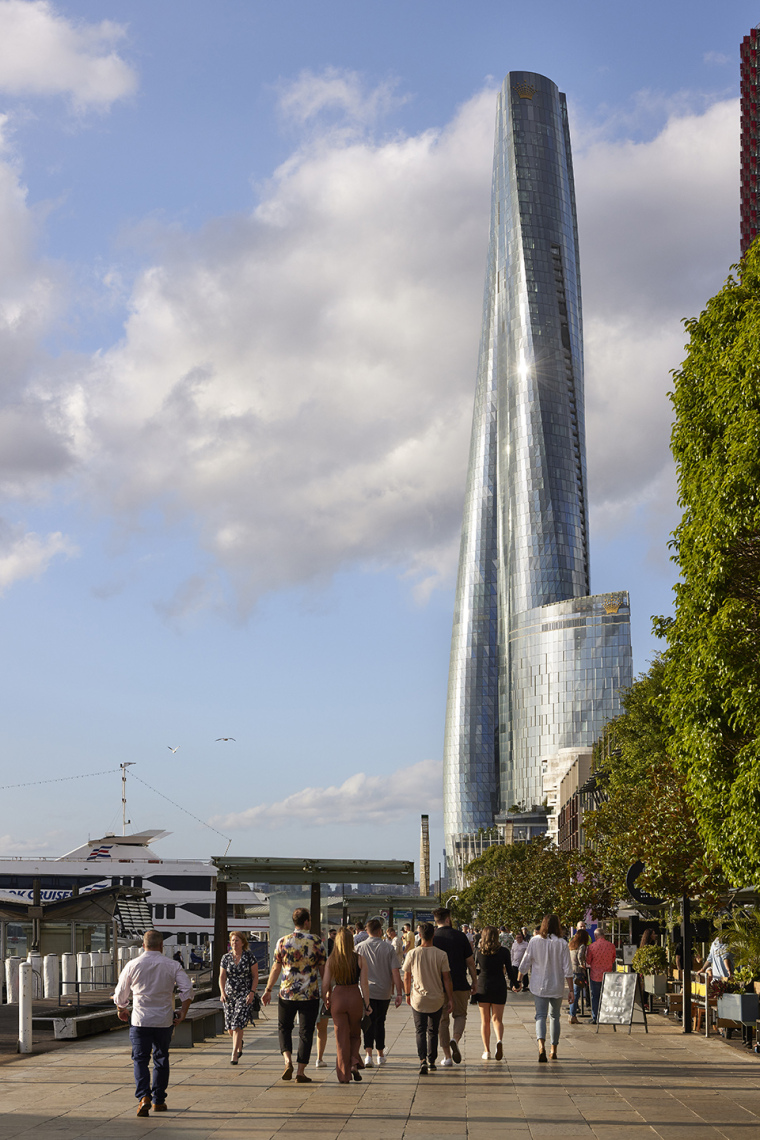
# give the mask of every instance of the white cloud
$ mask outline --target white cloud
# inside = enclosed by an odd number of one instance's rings
[[[258,805],[242,811],[215,817],[211,822],[216,826],[231,829],[263,828],[274,830],[284,827],[319,827],[345,824],[386,825],[411,814],[440,811],[442,807],[442,762],[434,760],[425,760],[387,775],[379,776],[356,773],[339,786],[305,788],[278,802]]]
[[[306,70],[301,73],[296,81],[282,86],[279,101],[280,110],[284,118],[302,126],[320,119],[324,131],[324,120],[331,114],[340,116],[340,133],[349,133],[353,127],[372,126],[393,109],[403,104],[407,99],[396,94],[396,83],[389,80],[368,90],[359,73],[329,68],[319,74]]]
[[[66,536],[59,532],[50,533],[43,538],[33,532],[24,532],[22,528],[14,528],[2,523],[0,527],[0,595],[15,583],[26,578],[39,578],[47,569],[52,559],[59,554],[70,558],[78,553],[76,546]]]
[[[36,389],[33,378],[48,360],[41,345],[63,308],[64,282],[60,269],[40,258],[38,252],[39,220],[27,200],[27,191],[21,181],[18,166],[8,154],[3,134],[7,119],[0,115],[0,493],[16,496],[26,494],[38,487],[40,479],[58,476],[68,467],[70,460],[69,446],[60,416],[57,398],[51,389],[44,395]]]
[[[584,296],[588,454],[592,506],[604,510],[603,517],[625,522],[634,506],[650,500],[656,487],[671,486],[669,441],[672,410],[667,394],[673,383],[669,372],[681,363],[687,338],[681,319],[698,313],[727,276],[731,262],[738,259],[738,175],[737,171],[738,103],[734,100],[716,103],[704,113],[673,116],[657,137],[643,144],[626,141],[595,143],[575,158]]]
[[[65,470],[75,452],[83,490],[127,529],[156,506],[169,521],[192,518],[209,568],[182,583],[162,610],[170,621],[200,607],[221,604],[224,571],[244,612],[266,591],[325,579],[344,566],[395,567],[410,578],[421,601],[440,581],[450,581],[456,558],[474,389],[487,239],[495,92],[474,96],[444,129],[377,140],[367,135],[318,130],[274,175],[251,214],[220,219],[197,233],[164,232],[152,265],[135,281],[122,342],[22,394],[41,411],[24,425],[38,424],[44,438],[24,450],[37,464],[30,478]],[[664,128],[647,142],[623,141],[581,129],[575,156],[587,353],[587,432],[593,519],[603,526],[621,525],[647,502],[662,510],[670,491],[668,374],[684,355],[681,317],[695,313],[721,283],[736,252],[736,101],[716,103],[703,113],[681,111],[681,100]],[[8,277],[25,319],[9,319],[0,346],[18,344],[18,376],[28,372],[35,338],[48,316],[54,286],[21,244],[17,288]],[[329,108],[345,110],[352,125],[381,97],[363,93],[355,76],[300,77],[288,112],[311,123]],[[0,169],[0,206],[30,228],[30,215],[12,166]],[[23,479],[22,455],[17,454],[7,478]],[[13,226],[0,229],[15,243]]]
[[[244,608],[263,591],[326,576],[345,563],[406,565],[416,556],[424,576],[434,573],[458,529],[474,386],[489,198],[488,169],[492,144],[492,96],[488,92],[469,103],[445,130],[373,144],[363,141],[337,145],[319,139],[280,169],[252,215],[225,219],[196,235],[169,237],[161,259],[136,282],[124,341],[95,360],[72,393],[71,427],[94,489],[121,518],[136,517],[148,503],[160,503],[170,518],[186,511],[196,516],[203,545],[232,578]]]
[[[51,844],[47,838],[16,839],[10,834],[0,835],[0,857],[10,855],[36,854],[50,849]],[[7,891],[3,891],[3,896],[7,898],[13,897]]]
[[[66,19],[49,0],[0,0],[0,90],[15,95],[65,95],[70,97],[76,108],[107,108],[116,100],[132,94],[137,88],[136,72],[116,53],[115,46],[126,37],[125,27],[109,21],[92,24]]]

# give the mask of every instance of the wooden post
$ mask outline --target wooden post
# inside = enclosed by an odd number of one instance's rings
[[[219,986],[219,973],[221,960],[227,950],[228,922],[227,883],[217,876],[215,901],[214,938],[213,948],[211,988],[212,996],[218,997],[220,993]]]
[[[112,954],[112,981],[114,985],[117,983],[119,975],[118,948],[118,918],[114,915],[112,922],[112,944],[111,948]]]
[[[311,889],[310,910],[311,922],[311,932],[322,939],[321,916],[321,886],[319,882],[311,882]]]
[[[685,894],[682,899],[682,949],[683,953],[682,966],[682,1008],[683,1034],[690,1034],[692,1030],[692,946],[690,912],[690,900]]]

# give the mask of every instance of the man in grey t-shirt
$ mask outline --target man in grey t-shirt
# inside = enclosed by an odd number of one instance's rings
[[[367,924],[368,938],[356,947],[356,951],[366,960],[367,965],[371,1011],[369,1025],[363,1034],[366,1053],[364,1060],[365,1068],[373,1065],[372,1049],[377,1048],[377,1066],[385,1064],[385,1021],[394,989],[396,994],[396,1008],[402,1002],[402,987],[397,955],[392,944],[382,938],[382,922],[378,919],[371,919]]]

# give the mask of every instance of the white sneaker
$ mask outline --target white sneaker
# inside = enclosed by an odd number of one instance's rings
[[[486,1051],[487,1052],[483,1052],[482,1057],[483,1060],[489,1060],[491,1055],[490,1056],[490,1052]]]
[[[372,1067],[373,1063],[373,1059],[372,1054],[366,1053],[364,1057],[364,1063],[365,1067]]]
[[[441,1067],[453,1067],[453,1062],[451,1058],[445,1058],[445,1056],[441,1062]]]
[[[378,1055],[375,1063],[379,1066],[386,1064],[387,1060],[386,1055]]]
[[[326,1068],[328,1063],[323,1060],[318,1058],[315,1062],[315,1068]]]

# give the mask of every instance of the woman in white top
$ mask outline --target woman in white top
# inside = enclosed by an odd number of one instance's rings
[[[537,936],[531,939],[520,962],[518,980],[530,971],[530,989],[534,997],[536,1030],[539,1051],[538,1062],[547,1062],[545,1046],[547,1015],[549,1019],[551,1059],[557,1060],[557,1045],[560,1035],[560,1023],[562,999],[565,992],[569,993],[569,1000],[573,1000],[573,974],[568,944],[561,938],[561,928],[558,917],[553,914],[544,917]]]

